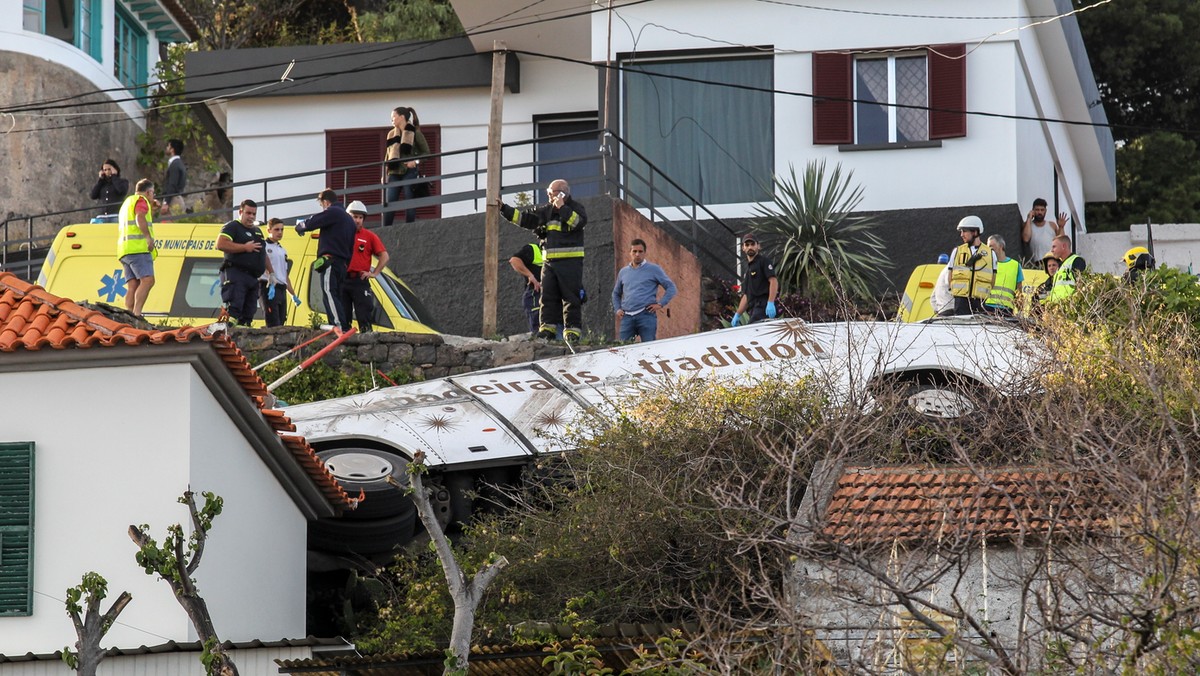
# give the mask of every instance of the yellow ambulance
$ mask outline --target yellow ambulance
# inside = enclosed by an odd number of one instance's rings
[[[931,300],[932,292],[938,277],[946,263],[918,265],[910,276],[900,302],[898,318],[902,322],[918,322],[934,316]],[[1043,270],[1023,268],[1024,280],[1018,296],[1018,315],[1025,316],[1029,311],[1029,302],[1036,290],[1048,277]]]
[[[223,224],[166,222],[153,225],[158,252],[155,262],[155,282],[142,313],[148,321],[169,325],[201,325],[213,322],[221,311],[219,269],[224,256],[215,246]],[[50,292],[76,301],[101,302],[123,308],[127,282],[116,255],[117,223],[91,223],[65,226],[56,236],[37,281]],[[288,226],[281,242],[288,254],[289,277],[301,301],[298,306],[288,301],[286,325],[315,326],[327,323],[325,306],[311,266],[316,260],[319,232],[298,235]],[[429,313],[409,287],[388,269],[370,282],[377,301],[372,323],[376,330],[434,334]],[[254,326],[264,326],[260,307]]]

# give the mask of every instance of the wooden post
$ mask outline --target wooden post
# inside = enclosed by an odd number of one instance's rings
[[[486,201],[485,215],[483,320],[482,337],[491,339],[497,332],[498,276],[499,251],[500,191],[502,166],[501,161],[501,133],[506,57],[506,42],[496,40],[494,46],[491,91],[491,110],[488,131]]]

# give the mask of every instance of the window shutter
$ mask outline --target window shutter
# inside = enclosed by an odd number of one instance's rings
[[[930,121],[929,139],[942,139],[966,136],[966,50],[964,44],[934,45],[928,53]]]
[[[848,54],[815,52],[813,56],[813,144],[841,144],[853,142],[852,92],[852,56]]]
[[[32,615],[33,541],[34,444],[30,442],[0,443],[0,616]]]
[[[382,165],[387,128],[326,130],[326,168],[330,171],[326,182],[329,187],[338,191],[359,186],[374,186],[373,189],[348,193],[343,197],[345,205],[354,200],[360,200],[367,206],[382,204],[382,192],[379,186],[382,175]],[[372,163],[367,166],[343,170],[342,167]]]
[[[373,186],[373,189],[347,193],[344,198],[345,203],[360,199],[366,206],[379,205],[383,203],[383,193],[379,185],[383,174],[382,165],[387,134],[390,127],[379,128],[326,130],[326,167],[329,171],[327,185],[337,191],[358,186]],[[440,125],[421,125],[421,130],[430,148],[430,153],[440,153]],[[441,175],[441,157],[434,157],[421,161],[421,175]],[[440,218],[441,209],[440,205],[418,208],[418,219]],[[431,186],[431,195],[440,194],[440,180]],[[344,170],[340,168],[372,162],[369,166]],[[370,216],[366,222],[376,223],[380,222],[379,216]]]

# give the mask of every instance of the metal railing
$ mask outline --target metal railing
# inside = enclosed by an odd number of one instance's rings
[[[576,156],[503,164],[503,172],[529,171],[534,180],[502,186],[505,193],[530,191],[536,196],[541,186],[536,176],[562,164],[596,161],[596,175],[571,178],[574,187],[596,185],[600,192],[622,200],[665,229],[716,273],[737,276],[736,233],[719,217],[645,156],[609,130],[599,130],[585,134],[573,133],[502,143],[502,152],[557,140],[595,138],[597,151]],[[482,211],[486,194],[486,145],[411,158],[422,160],[437,158],[444,164],[468,165],[464,169],[404,180],[353,182],[352,174],[369,169],[374,176],[385,176],[384,162],[372,162],[277,175],[262,179],[232,182],[183,193],[185,197],[219,190],[239,190],[239,197],[257,200],[260,219],[271,218],[271,208],[311,201],[316,197],[310,190],[296,195],[293,189],[281,189],[280,184],[301,179],[338,176],[340,182],[323,178],[321,183],[339,183],[338,196],[357,195],[378,191],[380,204],[367,205],[369,216],[439,205],[471,203],[471,211]],[[32,279],[55,235],[38,232],[38,222],[66,224],[90,220],[99,210],[95,206],[33,215],[9,215],[0,225],[4,245],[0,247],[0,268]],[[448,192],[386,204],[386,189],[425,182],[452,189]],[[165,217],[159,222],[194,221],[208,217],[219,222],[232,217],[229,205],[220,208]],[[470,156],[470,163],[453,161]]]

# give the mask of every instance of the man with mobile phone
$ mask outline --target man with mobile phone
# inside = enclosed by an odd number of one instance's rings
[[[570,196],[570,186],[566,180],[558,179],[551,182],[547,190],[548,204],[536,207],[517,209],[500,202],[499,207],[504,218],[545,238],[544,257],[541,281],[542,292],[537,337],[553,340],[556,334],[555,325],[564,324],[563,339],[569,342],[578,342],[581,337],[583,290],[584,229],[588,217],[583,207]]]

